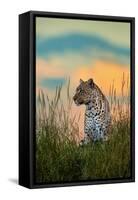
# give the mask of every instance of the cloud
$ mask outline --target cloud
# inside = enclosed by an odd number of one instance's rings
[[[83,57],[88,59],[105,59],[110,60],[108,59],[116,60],[116,62],[130,63],[130,49],[125,47],[114,44],[103,38],[95,35],[90,35],[75,33],[71,33],[73,34],[68,34],[50,38],[49,39],[41,38],[38,37],[36,40],[36,56],[40,58],[47,59],[52,59],[52,57],[56,55],[57,56],[62,57],[72,53],[73,54],[81,55]]]
[[[66,83],[66,79],[63,77],[57,77],[59,78],[55,77],[47,77],[40,80],[40,85],[43,87],[51,89],[55,89],[57,86],[61,86],[65,84]]]
[[[43,38],[47,38],[55,37],[70,33],[78,33],[90,35],[93,34],[102,37],[111,42],[116,44],[125,46],[126,47],[130,47],[130,23],[108,21],[87,20],[71,19],[52,18],[40,17],[36,17],[36,35]]]
[[[36,59],[36,80],[38,83],[40,79],[47,77],[56,77],[65,76],[65,69],[63,67],[63,63],[61,63],[61,61],[56,58],[54,60],[53,58],[50,62],[43,59]]]

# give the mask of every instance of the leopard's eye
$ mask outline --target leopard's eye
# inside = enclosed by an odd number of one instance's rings
[[[81,89],[79,89],[79,93],[83,93],[83,90]]]
[[[77,93],[82,93],[84,91],[80,88],[78,88],[77,91]]]
[[[80,92],[80,88],[79,88],[75,91],[79,93]]]

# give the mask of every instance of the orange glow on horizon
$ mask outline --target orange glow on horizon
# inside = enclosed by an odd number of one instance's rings
[[[89,66],[82,66],[78,68],[75,72],[74,77],[78,77],[78,79],[88,80],[89,78],[93,78],[94,82],[101,88],[105,95],[109,95],[109,90],[110,86],[114,83],[116,90],[118,96],[121,95],[121,88],[123,77],[123,73],[124,75],[125,83],[126,85],[128,80],[128,85],[129,85],[130,77],[130,71],[129,66],[125,65],[118,64],[105,61],[96,61],[91,67]],[[124,94],[128,94],[128,90],[129,86],[124,88]]]

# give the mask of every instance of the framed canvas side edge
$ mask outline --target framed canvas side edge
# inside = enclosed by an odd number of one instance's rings
[[[31,168],[32,168],[31,164],[32,160],[31,158],[32,156],[31,151],[32,153],[32,136],[31,129],[32,125],[30,125],[30,111],[31,107],[30,106],[32,99],[31,100],[30,85],[31,80],[30,65],[31,59],[30,50],[31,44],[30,29],[30,12],[26,12],[26,13],[19,15],[19,185],[25,186],[26,187],[31,188],[32,180],[31,172],[32,172]]]
[[[131,20],[131,160],[132,158],[131,167],[131,172],[132,180],[135,181],[135,18],[134,18],[132,19]]]

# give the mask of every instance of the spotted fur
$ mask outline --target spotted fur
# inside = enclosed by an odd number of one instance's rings
[[[83,141],[82,139],[81,144],[86,144],[92,140],[92,141],[103,140],[107,140],[107,137],[110,125],[111,119],[109,105],[108,101],[98,86],[94,83],[93,79],[90,79],[87,81],[80,80],[80,84],[77,88],[76,90],[76,94],[74,95],[73,99],[76,105],[80,105],[85,104],[86,108],[85,115],[84,127],[84,131],[85,135]]]

